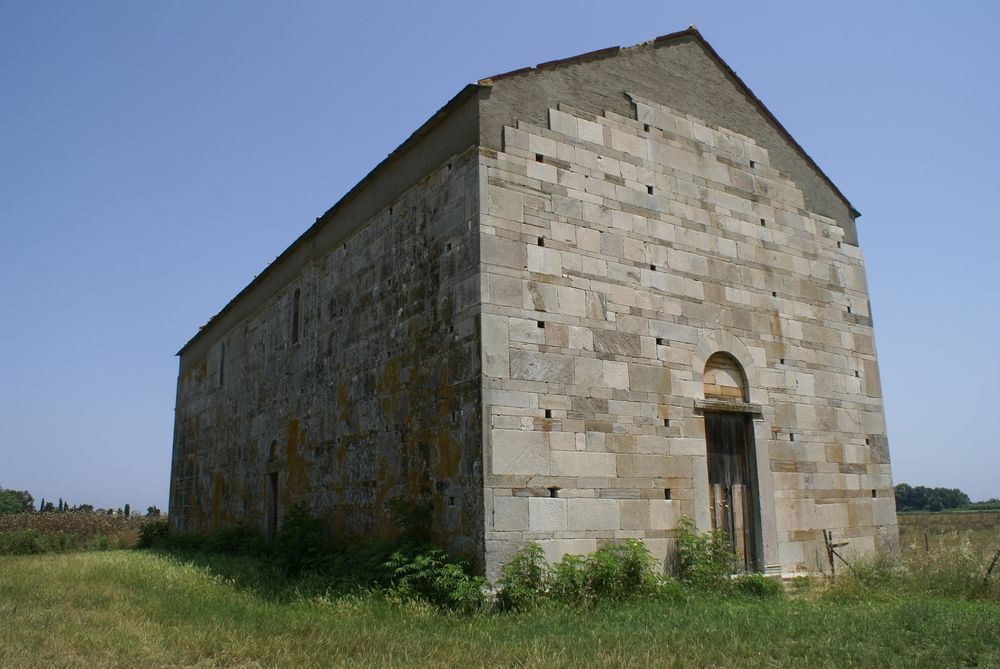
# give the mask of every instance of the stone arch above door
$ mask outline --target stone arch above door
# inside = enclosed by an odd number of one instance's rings
[[[742,401],[755,401],[754,397],[756,390],[760,388],[756,367],[749,349],[738,337],[722,330],[711,330],[701,335],[694,352],[692,362],[693,381],[697,383],[697,399],[705,399],[704,388],[704,377],[706,366],[714,354],[724,354],[732,358],[740,366],[746,386],[746,391]]]

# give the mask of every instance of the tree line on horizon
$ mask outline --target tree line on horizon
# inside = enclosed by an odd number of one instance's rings
[[[0,515],[14,513],[51,513],[74,512],[105,513],[111,515],[123,515],[127,518],[133,514],[129,503],[117,509],[97,509],[91,504],[85,504],[71,505],[60,497],[57,503],[42,498],[36,511],[34,498],[27,490],[0,489]],[[154,505],[148,507],[145,515],[151,517],[157,517],[161,515],[160,509]]]
[[[994,498],[984,501],[972,502],[968,495],[959,489],[938,487],[912,486],[907,483],[898,483],[894,488],[896,505],[896,511],[928,511],[933,512],[949,510],[1000,510],[1000,499]]]

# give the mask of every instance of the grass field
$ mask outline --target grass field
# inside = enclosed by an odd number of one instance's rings
[[[1000,604],[922,595],[811,593],[764,600],[692,596],[676,601],[640,600],[584,612],[563,606],[518,615],[465,617],[439,613],[423,605],[402,603],[372,595],[336,599],[302,598],[280,601],[242,589],[206,569],[155,554],[126,551],[0,558],[0,667],[136,667],[141,666],[280,667],[367,666],[373,667],[502,666],[541,667],[587,666],[728,667],[897,667],[1000,666]]]
[[[912,580],[842,578],[834,588],[805,580],[781,598],[724,597],[699,593],[642,599],[585,610],[552,604],[523,614],[465,616],[441,613],[423,604],[399,601],[391,595],[316,596],[323,591],[304,581],[299,592],[293,582],[268,591],[253,562],[242,558],[205,558],[197,564],[164,555],[136,550],[0,557],[0,667],[447,667],[456,666],[571,667],[1000,667],[1000,599],[995,588],[985,599],[971,599],[914,586]],[[983,534],[982,549],[1000,536]],[[949,529],[940,536],[960,536]]]

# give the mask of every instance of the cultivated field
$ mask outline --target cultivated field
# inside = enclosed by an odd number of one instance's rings
[[[926,546],[911,575],[892,563],[858,565],[858,575],[844,574],[835,585],[802,579],[783,597],[721,596],[702,592],[672,593],[587,609],[551,604],[519,614],[462,615],[441,613],[425,604],[402,601],[394,594],[361,593],[342,597],[323,596],[313,583],[267,590],[258,565],[249,558],[207,558],[187,561],[161,554],[138,551],[111,551],[0,557],[0,667],[329,667],[447,667],[456,666],[573,667],[1000,667],[1000,589],[994,587],[963,597],[967,585],[948,571],[955,562],[970,559],[962,546]],[[942,571],[942,587],[921,581],[926,564]],[[985,534],[983,547],[1000,536]]]

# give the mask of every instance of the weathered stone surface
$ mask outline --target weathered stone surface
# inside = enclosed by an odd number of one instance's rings
[[[490,577],[527,540],[539,540],[550,560],[628,536],[641,538],[665,560],[680,516],[689,514],[703,530],[712,526],[706,415],[717,411],[749,412],[761,562],[794,573],[822,564],[821,528],[849,538],[851,552],[894,545],[895,525],[886,431],[863,264],[848,204],[696,44],[671,42],[494,81],[485,95],[447,112],[354,198],[368,201],[364,215],[349,201],[288,257],[276,264],[181,353],[170,511],[175,529],[200,531],[244,521],[270,531],[291,503],[307,502],[344,536],[394,536],[393,503],[426,504],[439,540],[476,561]],[[713,85],[677,89],[678,81],[695,73]]]

